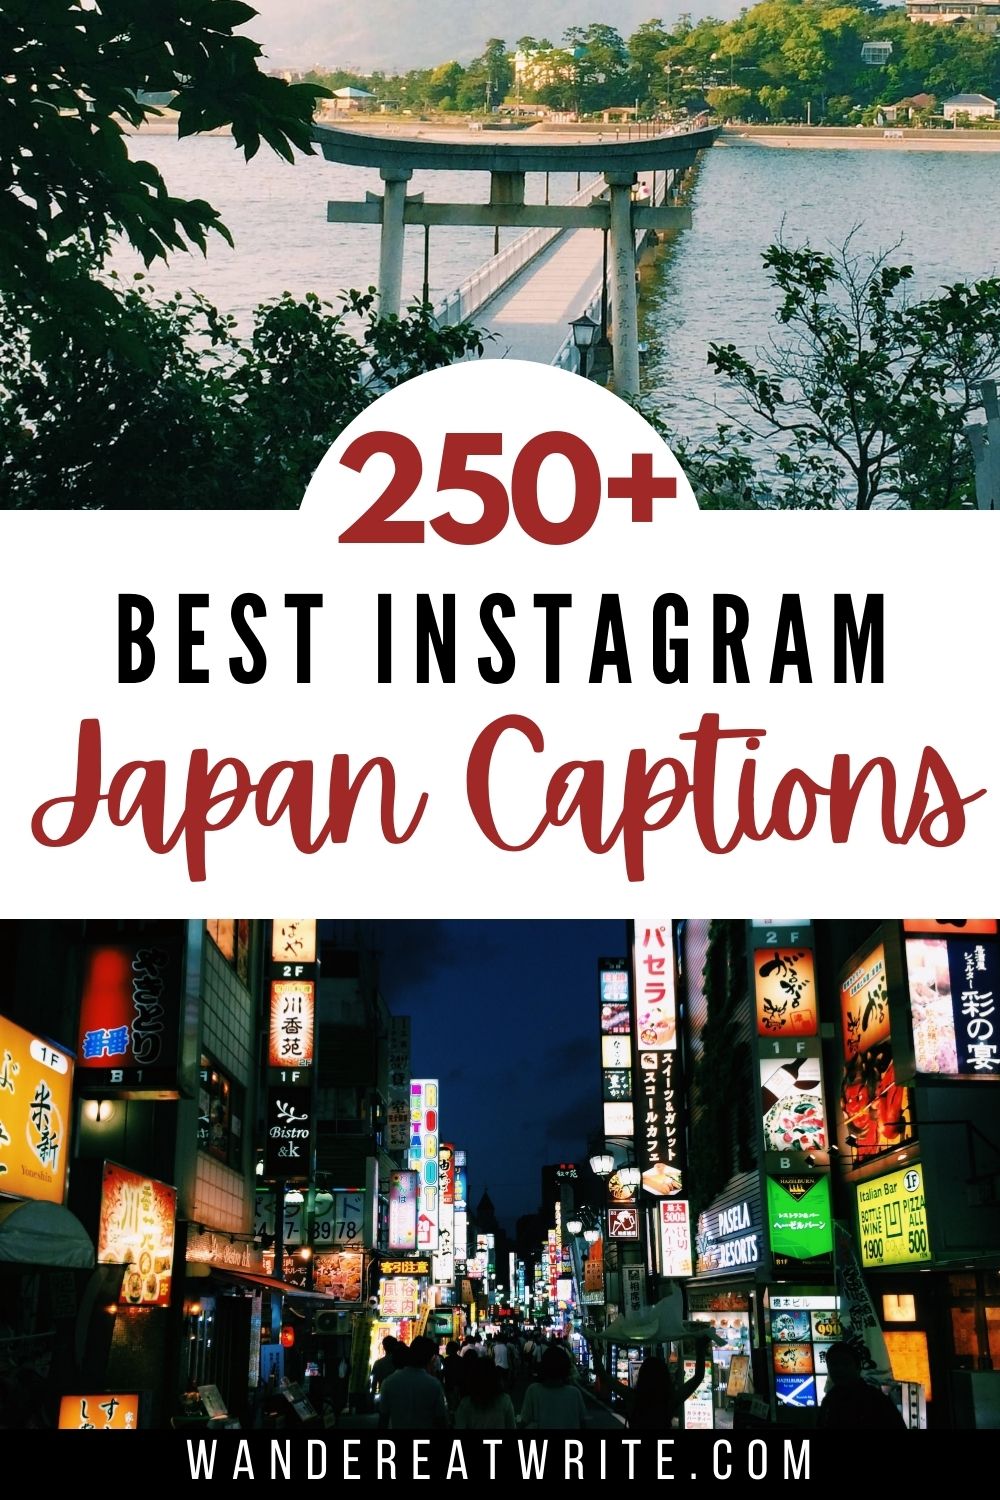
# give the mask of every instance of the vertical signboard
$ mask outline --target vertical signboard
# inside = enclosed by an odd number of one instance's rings
[[[182,944],[177,932],[154,939],[146,931],[134,940],[89,946],[83,954],[77,1066],[86,1074],[88,1088],[119,1090],[134,1097],[179,1097],[178,1065],[182,983]]]
[[[619,957],[601,957],[599,961],[599,985],[603,1130],[605,1139],[631,1142],[634,1136],[634,1117],[631,1030],[631,1010],[629,1002],[629,977],[626,959]]]
[[[633,925],[634,1018],[636,1135],[643,1188],[656,1198],[677,1195],[684,1189],[681,1122],[681,1083],[678,1060],[676,991],[671,920],[636,919]]]
[[[688,1201],[679,1199],[660,1201],[659,1209],[660,1275],[669,1278],[681,1278],[692,1277],[693,1271],[692,1242]]]
[[[968,922],[973,931],[962,931],[960,935],[905,936],[905,954],[916,1073],[928,1076],[959,1078],[1000,1078],[1000,1028],[995,1002],[1000,988],[1000,951],[996,936],[979,930],[986,926],[996,929],[996,923]],[[907,935],[915,924],[904,922]]]
[[[419,1186],[418,1173],[411,1171],[392,1171],[389,1180],[389,1203],[388,1246],[391,1251],[413,1252],[417,1245],[417,1221]]]
[[[0,1194],[62,1204],[65,1194],[72,1096],[73,1062],[70,1053],[0,1016]]]
[[[313,919],[272,919],[270,952],[271,966],[264,983],[268,1022],[268,1044],[265,1059],[266,1098],[264,1176],[274,1181],[309,1181],[313,1167],[315,1116],[314,1080],[316,1055],[317,947],[317,922]]]
[[[176,1188],[107,1161],[103,1168],[97,1251],[98,1264],[127,1265],[118,1299],[124,1306],[170,1306],[177,1195]]]
[[[411,1034],[410,1017],[393,1016],[389,1019],[386,1145],[388,1151],[397,1156],[407,1150],[409,1141],[409,1097]]]
[[[842,971],[840,985],[843,1057],[843,1069],[840,1094],[842,1144],[848,1161],[857,1165],[875,1159],[910,1142],[915,1132],[910,1090],[896,1082],[885,946],[878,932]]]
[[[454,1185],[454,1145],[441,1142],[439,1149],[439,1243],[433,1257],[433,1280],[437,1286],[454,1286],[454,1228],[455,1208]]]
[[[290,1085],[280,1084],[268,1087],[265,1128],[265,1175],[273,1180],[307,1179],[310,1174],[312,1161],[313,1112],[312,1091],[308,1085]]]
[[[407,1166],[419,1176],[419,1197],[417,1227],[417,1247],[422,1253],[438,1249],[440,1207],[439,1200],[438,1159],[440,1138],[439,1133],[439,1092],[437,1079],[413,1079],[410,1083],[410,1124]]]
[[[465,1149],[457,1148],[453,1155],[454,1229],[454,1253],[456,1265],[460,1266],[466,1262],[468,1254],[468,1210],[467,1164]]]
[[[317,924],[315,919],[272,919],[271,963],[281,967],[283,971],[287,968],[297,969],[299,965],[314,965],[317,961]],[[294,977],[290,973],[285,977]]]
[[[309,1068],[313,1065],[315,1010],[315,983],[310,979],[272,980],[270,988],[269,1066],[273,1069]]]
[[[760,1086],[760,1121],[769,1244],[775,1277],[801,1275],[805,1269],[829,1269],[832,1255],[832,1220],[830,1202],[830,1134],[824,1090],[812,923],[806,919],[754,919],[748,926],[748,948]],[[783,1372],[791,1379],[796,1370]]]

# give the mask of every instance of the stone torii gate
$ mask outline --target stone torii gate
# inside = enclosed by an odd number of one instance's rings
[[[381,311],[387,315],[399,314],[405,225],[435,225],[571,229],[609,230],[615,388],[623,395],[639,394],[639,352],[634,240],[638,231],[689,227],[690,210],[632,202],[632,190],[640,170],[679,174],[694,163],[699,151],[714,143],[718,130],[708,129],[615,142],[461,142],[397,136],[376,137],[327,125],[315,125],[313,135],[327,161],[378,169],[384,184],[384,197],[369,193],[365,202],[330,201],[327,214],[328,222],[381,224],[379,290]],[[407,197],[406,186],[415,170],[488,171],[492,177],[488,204],[424,203],[422,194]],[[608,187],[607,198],[580,205],[527,205],[524,199],[526,172],[601,173]]]

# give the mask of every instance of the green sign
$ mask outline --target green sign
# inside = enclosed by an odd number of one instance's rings
[[[832,1222],[829,1178],[825,1175],[815,1177],[799,1175],[767,1178],[767,1196],[772,1254],[803,1261],[832,1253]]]
[[[918,1164],[856,1185],[862,1265],[866,1268],[924,1262],[931,1259],[921,1166]]]

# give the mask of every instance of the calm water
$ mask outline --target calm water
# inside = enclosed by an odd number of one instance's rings
[[[677,432],[709,436],[724,415],[725,391],[706,365],[708,343],[731,341],[747,353],[769,338],[776,299],[762,272],[761,253],[781,232],[788,242],[838,247],[855,224],[860,227],[854,244],[865,251],[889,247],[902,236],[899,257],[915,265],[915,291],[924,295],[949,282],[972,279],[1000,270],[1000,156],[991,153],[806,150],[730,146],[707,152],[693,195],[693,229],[678,236],[643,281],[643,336],[651,346],[643,381]],[[334,297],[342,287],[366,287],[376,279],[378,227],[326,224],[327,198],[359,200],[367,189],[380,190],[379,174],[304,157],[292,168],[264,150],[248,167],[227,137],[179,141],[173,136],[148,135],[132,143],[161,169],[173,193],[206,197],[219,209],[235,237],[235,250],[215,239],[208,254],[176,255],[166,268],[155,266],[149,277],[159,292],[194,286],[245,323],[254,303],[285,291]],[[430,288],[434,300],[451,290],[493,252],[493,231],[455,228],[431,232]],[[432,198],[486,201],[489,177],[479,173],[416,173],[410,187]],[[419,295],[423,276],[423,235],[411,229],[407,234],[403,295]],[[551,201],[563,199],[576,189],[576,177],[552,178]],[[544,201],[544,179],[528,178],[528,201]],[[119,266],[139,270],[137,261],[122,253]]]
[[[705,363],[709,342],[731,342],[748,355],[780,327],[772,319],[778,298],[763,274],[761,254],[779,236],[793,246],[809,241],[816,249],[838,248],[856,224],[855,248],[866,252],[889,248],[903,237],[893,260],[914,265],[913,295],[932,295],[941,285],[976,279],[1000,271],[1000,154],[984,153],[782,149],[749,147],[717,147],[706,153],[692,198],[693,227],[676,238],[644,283],[643,336],[651,345],[644,380],[675,432],[707,436],[737,403]]]
[[[148,275],[158,293],[193,287],[209,296],[222,310],[236,315],[245,331],[253,306],[286,290],[300,297],[309,291],[334,300],[342,288],[366,289],[377,279],[379,226],[327,224],[327,200],[363,201],[365,192],[383,190],[378,172],[326,162],[320,157],[299,157],[292,167],[264,148],[248,165],[227,136],[179,140],[173,135],[146,135],[131,139],[132,154],[154,163],[175,195],[205,198],[220,212],[236,243],[232,249],[217,234],[210,237],[207,258],[198,253],[174,255],[168,265],[154,264]],[[451,291],[493,253],[493,229],[452,228],[431,231],[429,285],[433,302]],[[415,172],[407,192],[424,192],[429,201],[487,202],[489,195],[488,174],[459,172]],[[406,234],[403,279],[403,302],[421,294],[423,279],[423,233],[412,227]],[[553,174],[549,186],[551,202],[563,201],[577,189],[576,175]],[[544,202],[545,184],[542,174],[529,174],[526,190],[527,201]],[[115,259],[120,271],[144,271],[140,258],[122,250]],[[501,246],[516,237],[516,231],[501,231]]]

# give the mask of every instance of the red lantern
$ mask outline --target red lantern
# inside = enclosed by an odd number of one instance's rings
[[[295,1342],[295,1328],[291,1325],[287,1324],[282,1326],[280,1333],[280,1343],[282,1347],[288,1349],[293,1347]]]

